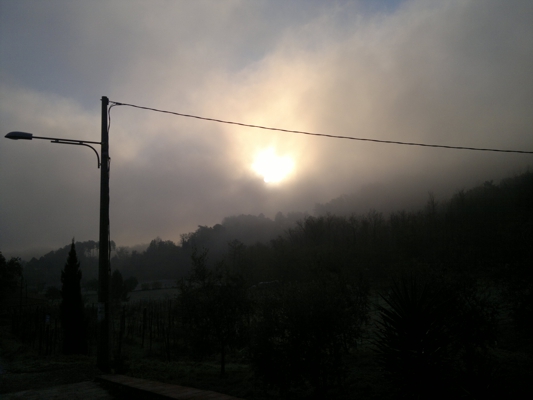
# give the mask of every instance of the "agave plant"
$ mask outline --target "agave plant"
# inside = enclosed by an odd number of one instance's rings
[[[441,293],[428,284],[420,284],[415,278],[404,278],[399,281],[394,282],[388,294],[381,296],[387,306],[378,306],[380,317],[378,324],[378,331],[375,342],[382,367],[389,377],[393,379],[404,394],[409,394],[414,397],[427,397],[427,390],[434,390],[445,375],[446,365],[451,342],[450,330],[453,307],[452,302]]]

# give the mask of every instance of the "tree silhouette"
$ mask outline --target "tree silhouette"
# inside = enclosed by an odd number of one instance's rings
[[[183,321],[186,327],[186,338],[197,357],[216,353],[220,353],[221,376],[225,376],[226,357],[227,351],[241,341],[245,331],[245,322],[250,310],[250,304],[247,294],[245,282],[241,275],[220,265],[213,270],[207,269],[207,250],[199,254],[194,250],[192,257],[193,267],[190,275],[182,279],[178,282],[180,290],[179,299],[183,309]]]
[[[256,374],[269,384],[280,389],[282,394],[287,394],[291,387],[303,390],[309,385],[313,388],[316,398],[326,398],[328,391],[337,386],[345,379],[346,365],[346,356],[357,347],[357,342],[361,337],[368,317],[368,291],[366,282],[351,280],[340,274],[320,271],[315,280],[258,285],[253,288],[256,310],[252,335],[251,358]]]
[[[111,297],[114,302],[118,303],[122,300],[123,294],[123,279],[122,275],[119,270],[115,270],[112,274],[111,279]]]
[[[118,269],[113,272],[111,279],[111,297],[114,302],[118,304],[122,301],[129,301],[129,296],[130,292],[134,290],[137,286],[138,282],[137,278],[133,277],[124,280],[119,270]]]
[[[22,276],[22,267],[19,258],[13,257],[8,261],[7,261],[0,251],[0,308],[2,308],[5,302],[9,298],[14,296],[14,292],[15,294],[18,286],[19,287]]]
[[[82,275],[80,268],[73,239],[66,263],[64,269],[61,273],[62,291],[61,289],[62,301],[60,308],[62,326],[64,335],[63,340],[63,350],[65,354],[87,354],[87,340],[84,313],[84,307],[81,295],[81,290],[80,283]]]
[[[138,285],[138,281],[136,277],[132,277],[125,279],[123,282],[123,286],[122,301],[129,301],[129,293],[133,291]]]

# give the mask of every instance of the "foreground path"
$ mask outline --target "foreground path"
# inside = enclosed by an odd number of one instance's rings
[[[138,398],[145,398],[149,399],[153,398],[166,399],[197,400],[239,400],[238,398],[210,391],[207,391],[175,385],[152,381],[120,375],[104,375],[97,378],[106,388],[110,388],[112,393],[118,396],[117,398],[129,398],[130,394]]]
[[[87,399],[96,400],[110,400],[119,398],[113,396],[96,382],[92,381],[86,381],[77,383],[60,385],[48,388],[27,390],[13,393],[4,393],[0,394],[0,399],[5,400],[83,400]]]
[[[205,391],[197,389],[134,378],[122,375],[104,375],[99,377],[94,381],[88,381],[70,384],[60,385],[48,388],[27,390],[13,393],[4,393],[0,395],[1,400],[102,400],[125,399],[170,399],[193,400],[240,400],[234,397],[210,391]]]

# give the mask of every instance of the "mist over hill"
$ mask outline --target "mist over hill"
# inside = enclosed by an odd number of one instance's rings
[[[261,214],[257,216],[249,215],[242,215],[227,217],[220,223],[212,227],[204,226],[199,226],[197,230],[183,235],[180,243],[156,238],[146,245],[128,246],[117,246],[112,240],[111,245],[111,263],[112,269],[119,269],[127,276],[135,276],[142,280],[171,279],[182,276],[188,271],[190,264],[190,258],[193,248],[204,249],[209,249],[211,259],[219,259],[227,249],[228,243],[239,243],[243,245],[252,245],[256,243],[267,243],[271,240],[281,235],[288,229],[307,216],[306,213],[293,212],[286,215],[278,213],[273,221]],[[71,245],[66,245],[61,248],[47,253],[40,257],[33,257],[28,261],[24,261],[24,271],[26,279],[30,284],[42,289],[46,286],[60,286],[60,276]],[[93,241],[75,242],[84,282],[97,278],[98,268],[98,243]]]
[[[199,226],[195,231],[182,235],[179,243],[157,237],[149,245],[132,247],[112,245],[111,268],[120,270],[124,277],[134,276],[140,280],[174,280],[185,275],[190,270],[192,253],[204,250],[208,252],[208,263],[211,267],[221,263],[241,268],[251,281],[266,280],[276,277],[273,271],[288,263],[284,249],[301,246],[326,249],[320,257],[338,258],[341,264],[357,264],[359,268],[372,271],[378,275],[391,268],[411,263],[429,262],[442,264],[447,262],[474,265],[502,263],[507,265],[514,259],[525,259],[532,244],[533,174],[529,171],[494,184],[491,180],[468,190],[460,190],[449,199],[441,200],[430,194],[420,200],[421,208],[408,210],[400,209],[383,211],[364,202],[364,193],[340,196],[327,203],[316,205],[314,216],[301,212],[284,214],[280,212],[272,219],[259,215],[239,215],[227,217],[214,226]],[[24,276],[29,285],[41,290],[48,286],[59,286],[61,272],[68,254],[69,244],[64,247],[24,263]],[[98,243],[93,241],[75,242],[84,282],[96,279],[98,268]],[[287,271],[308,258],[308,254],[296,252],[291,266],[286,266]]]

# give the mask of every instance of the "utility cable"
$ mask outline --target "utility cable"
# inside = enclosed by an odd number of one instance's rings
[[[426,147],[462,150],[509,153],[528,154],[533,154],[533,151],[529,151],[505,149],[485,148],[458,146],[431,144],[398,141],[384,140],[346,136],[316,133],[278,128],[268,127],[259,125],[249,124],[206,117],[164,110],[148,107],[140,106],[132,104],[110,101],[115,106],[126,106],[135,108],[145,110],[185,117],[225,124],[235,125],[244,127],[283,132],[330,138],[341,139],[389,144]]]

